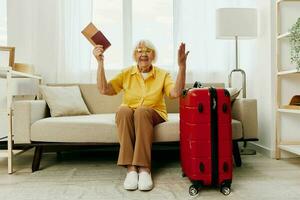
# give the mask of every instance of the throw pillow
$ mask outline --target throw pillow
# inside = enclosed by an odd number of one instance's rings
[[[81,94],[80,90],[78,86],[66,86],[62,87],[58,86],[40,86],[40,89],[42,94],[50,109],[50,113],[52,117],[64,116],[81,115],[89,115],[90,113],[81,95]]]

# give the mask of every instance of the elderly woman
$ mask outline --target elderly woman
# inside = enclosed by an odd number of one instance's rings
[[[166,106],[164,100],[164,94],[170,98],[175,98],[179,97],[185,84],[186,64],[186,60],[189,52],[185,52],[185,44],[181,42],[178,52],[178,61],[179,69],[175,85],[169,73],[164,70],[152,65],[156,58],[156,52],[152,43],[146,40],[142,40],[137,43],[133,53],[133,56],[137,64],[121,71],[118,75],[108,82],[105,76],[103,50],[102,46],[98,45],[94,48],[93,53],[98,62],[98,66],[97,83],[100,93],[106,95],[114,95],[123,90],[123,101],[116,114],[116,121],[120,146],[118,161],[118,165],[127,167],[127,174],[124,183],[124,188],[128,190],[151,190],[153,186],[151,175],[151,152],[154,127],[158,124],[167,120],[167,115]]]

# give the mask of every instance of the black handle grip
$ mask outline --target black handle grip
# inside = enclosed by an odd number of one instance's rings
[[[226,97],[230,97],[230,94],[228,90],[226,89],[224,89],[224,93]]]
[[[196,81],[193,86],[193,88],[201,88],[202,86],[202,84],[200,82]]]
[[[188,89],[183,89],[182,92],[182,96],[185,97],[187,95],[188,91]]]

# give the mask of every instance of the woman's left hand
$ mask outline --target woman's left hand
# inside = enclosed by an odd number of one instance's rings
[[[178,51],[178,64],[180,68],[185,68],[186,66],[186,60],[189,53],[189,51],[185,52],[185,43],[181,43],[179,48]]]

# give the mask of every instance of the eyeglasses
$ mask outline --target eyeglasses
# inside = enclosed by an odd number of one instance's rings
[[[136,51],[138,53],[145,53],[150,54],[153,50],[149,48],[137,48]]]

